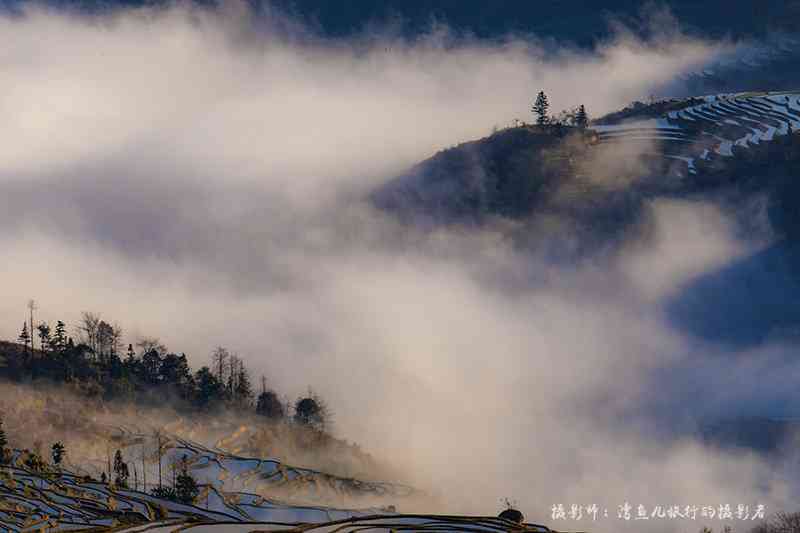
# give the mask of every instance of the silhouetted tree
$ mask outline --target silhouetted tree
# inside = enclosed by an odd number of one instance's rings
[[[162,361],[161,357],[156,349],[151,349],[142,356],[140,363],[140,374],[143,381],[150,385],[157,385],[160,381],[160,372]]]
[[[161,343],[159,339],[154,337],[143,337],[137,341],[136,345],[139,350],[140,355],[143,355],[147,353],[152,351],[156,351],[160,356],[167,353],[167,347]]]
[[[208,367],[203,367],[195,374],[195,384],[194,405],[202,409],[206,409],[211,407],[216,403],[224,401],[226,393],[224,386],[211,371]]]
[[[235,401],[235,391],[238,380],[238,372],[240,364],[240,360],[238,356],[234,354],[230,354],[227,365],[228,371],[226,386],[229,398]]]
[[[60,465],[66,453],[65,446],[60,441],[53,444],[51,448],[51,454],[53,463],[57,466]]]
[[[96,350],[99,357],[108,359],[118,354],[121,346],[122,330],[120,326],[116,325],[113,326],[101,319],[97,325],[96,334]]]
[[[115,473],[115,480],[114,482],[117,487],[124,488],[128,487],[129,470],[128,466],[124,461],[120,450],[116,450],[113,469]]]
[[[21,332],[18,337],[18,341],[23,345],[27,351],[31,342],[32,338],[28,330],[27,322],[24,322]],[[32,354],[32,347],[29,352]]]
[[[193,386],[193,380],[190,367],[187,358],[185,354],[177,355],[173,353],[169,353],[162,359],[159,370],[160,383],[167,386],[172,390],[178,393],[181,398],[190,399]]]
[[[212,362],[213,368],[220,383],[224,383],[224,374],[227,361],[231,354],[224,348],[220,346],[215,349],[212,354]]]
[[[540,91],[535,102],[532,107],[532,112],[537,116],[536,123],[541,126],[548,124],[549,120],[548,116],[549,104],[548,99],[544,92],[545,91]]]
[[[84,311],[81,315],[81,321],[78,327],[79,341],[87,346],[95,356],[98,352],[98,330],[101,320],[99,316],[90,312]]]
[[[199,493],[199,489],[197,483],[193,477],[189,472],[188,467],[188,460],[186,455],[183,455],[180,465],[180,473],[177,478],[175,484],[175,495],[178,501],[185,504],[193,504]]]
[[[308,396],[297,400],[294,407],[294,419],[295,423],[322,431],[326,430],[329,420],[329,413],[326,405],[320,397],[310,391]]]
[[[238,408],[243,408],[251,407],[252,403],[253,392],[249,374],[242,361],[238,360],[239,366],[234,391],[233,390],[234,402]]]
[[[38,332],[40,339],[40,346],[42,351],[47,351],[51,350],[51,345],[52,343],[50,326],[45,322],[41,322],[37,327]]]
[[[285,418],[286,414],[284,405],[278,397],[278,396],[273,390],[266,390],[258,396],[256,407],[256,413],[267,418],[274,420],[279,420]]]
[[[67,345],[66,324],[62,321],[58,319],[54,332],[53,337],[51,341],[51,346],[52,350],[57,352],[61,352],[66,349]]]

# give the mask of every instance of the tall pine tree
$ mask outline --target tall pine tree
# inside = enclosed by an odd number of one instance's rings
[[[188,460],[186,455],[183,455],[180,465],[180,473],[177,477],[175,484],[175,494],[178,501],[188,505],[193,504],[199,493],[199,489],[197,483],[188,471]]]
[[[252,404],[253,392],[250,380],[249,373],[240,359],[239,364],[238,377],[236,381],[234,392],[235,403],[241,408],[249,408]]]
[[[67,343],[68,341],[66,333],[66,327],[64,322],[58,319],[55,329],[53,337],[51,342],[53,351],[61,352],[66,349]]]
[[[31,339],[32,338],[28,330],[27,322],[23,322],[23,327],[19,336],[18,341],[25,346],[26,351],[28,350]],[[32,348],[30,352],[32,355]]]
[[[541,126],[545,125],[549,123],[549,115],[548,117],[549,104],[548,99],[544,91],[540,91],[535,102],[532,107],[532,111],[536,116],[536,123]]]

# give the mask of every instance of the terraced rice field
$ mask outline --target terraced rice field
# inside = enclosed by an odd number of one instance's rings
[[[189,505],[155,497],[139,491],[119,488],[51,467],[45,471],[32,471],[25,467],[25,453],[15,451],[9,464],[0,469],[0,531],[17,532],[44,531],[124,531],[129,533],[189,531],[193,533],[238,533],[268,531],[312,532],[399,531],[456,531],[464,533],[523,531],[549,533],[548,527],[532,524],[517,525],[498,518],[398,514],[392,509],[375,508],[358,510],[282,503],[249,492],[231,492],[223,490],[225,480],[237,476],[257,477],[268,483],[294,482],[313,485],[322,479],[339,486],[343,484],[350,493],[359,490],[388,494],[401,489],[397,486],[344,480],[313,471],[288,467],[278,461],[238,457],[173,438],[165,456],[187,456],[194,476],[203,484],[201,494]]]
[[[702,98],[702,103],[690,106],[657,119],[641,121],[634,121],[613,125],[597,125],[592,127],[599,145],[618,144],[641,144],[646,155],[657,155],[663,158],[679,162],[689,174],[698,173],[698,161],[710,161],[716,158],[733,157],[737,150],[745,150],[762,143],[767,143],[800,128],[800,93],[747,93],[712,95]]]
[[[0,531],[85,530],[95,527],[110,528],[167,521],[176,524],[203,522],[236,524],[266,521],[285,524],[317,524],[385,513],[382,508],[340,509],[320,505],[291,503],[263,496],[272,488],[293,489],[285,493],[312,503],[319,492],[338,494],[348,498],[366,496],[399,499],[412,493],[413,489],[400,485],[346,479],[311,470],[289,466],[276,459],[261,459],[241,457],[176,438],[166,438],[162,460],[167,485],[167,466],[185,457],[193,476],[200,486],[200,493],[191,506],[155,497],[142,491],[121,488],[50,466],[40,471],[31,470],[25,463],[26,454],[15,450],[10,464],[0,467]],[[232,489],[232,487],[252,487],[253,491]],[[129,442],[135,442],[134,435],[128,434]]]

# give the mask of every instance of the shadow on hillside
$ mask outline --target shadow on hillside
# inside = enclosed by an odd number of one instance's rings
[[[709,341],[722,343],[741,348],[750,347],[771,339],[790,338],[800,338],[800,244],[783,241],[760,252],[736,262],[718,271],[700,277],[683,288],[679,294],[668,303],[667,312],[671,322],[688,333]]]

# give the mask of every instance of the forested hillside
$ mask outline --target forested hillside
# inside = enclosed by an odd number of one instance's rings
[[[71,328],[59,319],[53,327],[44,322],[36,323],[32,316],[22,325],[17,343],[0,341],[0,376],[15,382],[42,382],[55,386],[64,385],[89,397],[110,401],[131,402],[147,405],[161,405],[165,402],[178,411],[212,413],[228,410],[252,412],[272,422],[290,420],[324,436],[331,423],[331,414],[324,400],[312,392],[291,402],[267,385],[266,375],[256,385],[242,359],[221,346],[216,348],[210,354],[211,365],[192,370],[186,354],[169,351],[157,338],[143,338],[126,346],[122,342],[122,328],[118,325],[111,325],[97,314],[85,312],[79,325]]]

